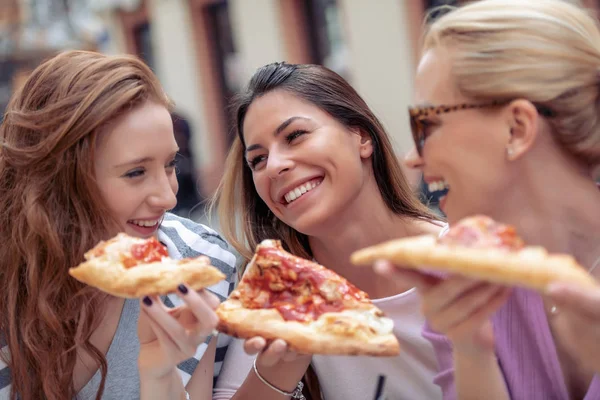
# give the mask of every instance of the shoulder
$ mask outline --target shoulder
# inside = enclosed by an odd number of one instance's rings
[[[226,282],[231,283],[235,282],[236,257],[227,242],[214,230],[204,225],[197,223],[185,218],[179,217],[173,214],[167,213],[159,229],[158,235],[158,239],[167,246],[170,255],[174,258],[181,258],[196,257],[204,255],[210,258],[212,265],[221,270],[226,276]]]

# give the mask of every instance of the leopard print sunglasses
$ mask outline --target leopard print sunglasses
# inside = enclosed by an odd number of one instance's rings
[[[454,105],[424,106],[422,107],[409,107],[409,116],[412,135],[417,152],[422,157],[423,148],[426,140],[425,123],[426,118],[435,115],[439,115],[463,110],[474,109],[488,108],[506,105],[511,102],[508,100],[497,101],[475,104],[470,104],[466,103]],[[539,114],[545,117],[550,117],[554,116],[554,112],[548,108],[534,103],[534,105]]]

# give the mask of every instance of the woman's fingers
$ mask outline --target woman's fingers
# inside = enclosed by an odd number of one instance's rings
[[[262,366],[269,367],[273,366],[280,362],[284,357],[288,349],[287,343],[281,339],[276,339],[270,343],[266,349],[259,355],[257,360]]]
[[[479,286],[483,285],[482,282],[461,277],[451,277],[432,287],[423,293],[423,311],[426,315],[435,314],[445,309],[451,304],[455,302],[461,296]]]
[[[196,333],[205,337],[210,335],[218,325],[218,318],[214,310],[218,306],[219,302],[217,297],[205,290],[198,292],[191,290],[183,284],[178,287],[179,292],[179,296],[186,304],[197,319],[198,323],[195,329]]]
[[[248,339],[244,341],[244,350],[246,353],[251,355],[259,353],[267,346],[267,343],[265,339],[261,337],[253,337],[255,338]]]
[[[283,339],[276,339],[269,343],[268,343],[266,339],[261,337],[253,337],[255,338],[247,339],[244,343],[244,350],[249,354],[258,354],[257,362],[261,365],[267,367],[273,366],[282,361],[292,361],[297,357],[297,353],[288,350],[288,345]]]
[[[179,321],[170,314],[168,309],[163,306],[159,298],[155,297],[153,301],[150,297],[145,297],[142,302],[142,308],[149,318],[153,331],[155,327],[161,328],[154,332],[159,339],[159,333],[164,332],[172,341],[181,352],[187,355],[193,355],[199,345],[203,342],[210,332],[207,334],[201,331],[185,329]],[[153,326],[152,322],[156,323]]]

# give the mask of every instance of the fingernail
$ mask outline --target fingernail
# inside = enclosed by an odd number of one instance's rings
[[[178,287],[179,292],[180,292],[185,295],[186,294],[188,293],[188,289],[184,284],[180,284]]]
[[[143,299],[143,303],[147,306],[151,306],[152,304],[152,299],[151,301],[150,297],[146,296]]]

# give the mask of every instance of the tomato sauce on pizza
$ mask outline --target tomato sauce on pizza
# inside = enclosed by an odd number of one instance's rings
[[[246,277],[245,282],[251,289],[240,299],[246,308],[253,309],[264,309],[273,308],[277,310],[285,320],[307,322],[316,320],[319,316],[327,312],[336,312],[344,310],[348,302],[360,302],[368,300],[368,296],[363,292],[331,271],[326,269],[315,263],[292,255],[275,247],[260,247],[256,253],[256,263],[259,273]]]

